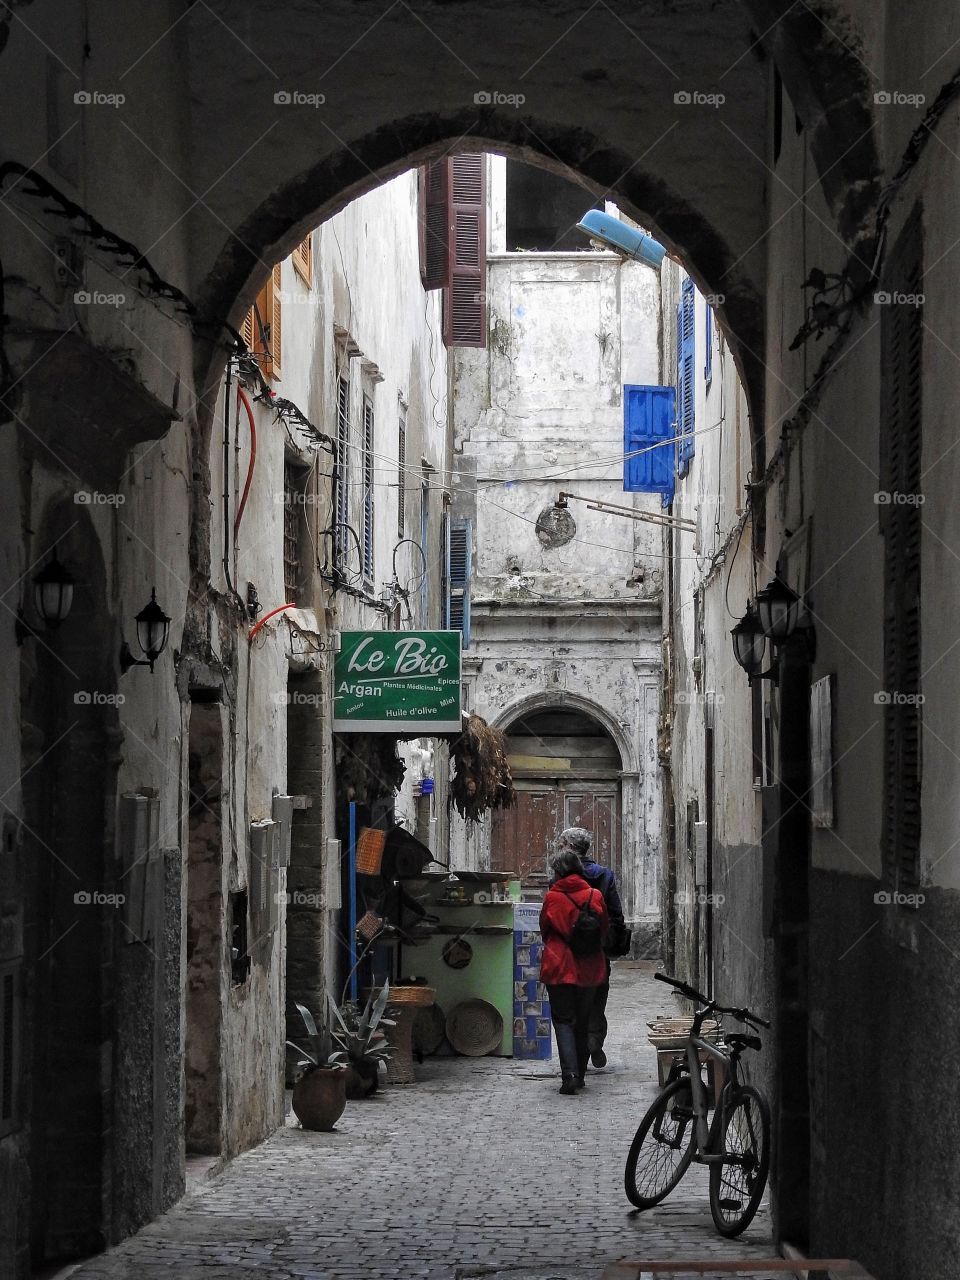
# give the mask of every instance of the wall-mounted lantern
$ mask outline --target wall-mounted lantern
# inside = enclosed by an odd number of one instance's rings
[[[72,605],[75,580],[59,560],[55,548],[47,564],[33,579],[33,592],[35,609],[46,629],[53,630],[68,616]],[[26,622],[21,609],[16,622],[16,638],[19,646],[27,636],[38,636],[38,631]]]
[[[166,647],[171,620],[163,611],[156,601],[156,593],[153,587],[150,601],[135,617],[138,644],[145,657],[136,660],[125,640],[122,646],[119,660],[122,675],[133,665],[148,665],[152,673],[154,669],[154,664]]]
[[[777,573],[765,588],[758,593],[755,602],[761,628],[766,638],[775,644],[783,643],[792,635],[798,625],[800,610],[800,598]]]
[[[795,635],[801,635],[807,644],[807,659],[812,662],[815,655],[815,629],[801,598],[781,577],[778,571],[765,588],[759,592],[753,602],[749,602],[744,616],[731,631],[736,662],[746,671],[751,684],[756,679],[770,679],[777,684],[779,673],[779,659],[776,652],[772,652],[767,670],[763,670],[769,648],[775,650],[786,643]]]
[[[764,632],[757,610],[752,603],[748,602],[745,614],[731,631],[735,659],[748,676],[750,683],[757,679],[777,679],[777,663],[775,657],[767,670],[763,669],[768,647],[768,638]]]

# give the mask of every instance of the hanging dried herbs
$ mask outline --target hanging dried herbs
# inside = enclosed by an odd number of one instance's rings
[[[455,767],[451,788],[455,805],[461,816],[476,822],[487,811],[511,806],[517,798],[507,757],[505,737],[501,731],[490,726],[480,716],[470,715],[467,720],[463,733],[452,743],[451,751]]]
[[[339,790],[346,799],[366,804],[389,798],[402,787],[405,771],[404,763],[397,755],[397,738],[382,734],[335,734],[335,763]]]

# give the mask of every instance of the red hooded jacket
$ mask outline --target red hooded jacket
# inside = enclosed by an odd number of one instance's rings
[[[600,915],[602,933],[605,937],[609,927],[608,915],[602,894],[589,886],[581,876],[574,874],[557,881],[547,889],[540,915],[540,927],[544,945],[541,965],[540,980],[546,985],[598,986],[606,980],[606,960],[601,950],[596,955],[576,956],[570,948],[569,940],[582,906],[589,897],[591,909]]]

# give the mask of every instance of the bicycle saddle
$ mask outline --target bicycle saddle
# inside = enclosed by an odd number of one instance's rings
[[[724,1038],[726,1045],[735,1050],[752,1049],[759,1050],[762,1048],[762,1044],[758,1036],[739,1033],[726,1034]]]

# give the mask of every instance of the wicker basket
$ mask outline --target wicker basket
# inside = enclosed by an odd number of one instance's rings
[[[656,1049],[683,1049],[687,1043],[693,1023],[693,1018],[672,1018],[664,1017],[648,1023],[649,1029],[648,1040]],[[702,1025],[700,1034],[703,1039],[716,1043],[719,1038],[719,1025],[716,1020],[708,1019]]]
[[[386,832],[377,829],[363,828],[360,832],[356,846],[356,870],[358,874],[373,875],[380,875],[383,854],[386,840]]]
[[[503,1018],[494,1005],[482,999],[476,998],[459,1003],[446,1018],[446,1035],[450,1044],[458,1053],[468,1056],[484,1056],[499,1048],[503,1037]]]
[[[429,1005],[435,1002],[435,989],[424,985],[407,984],[405,985],[391,985],[389,993],[389,1005],[405,1004],[418,1005]]]

